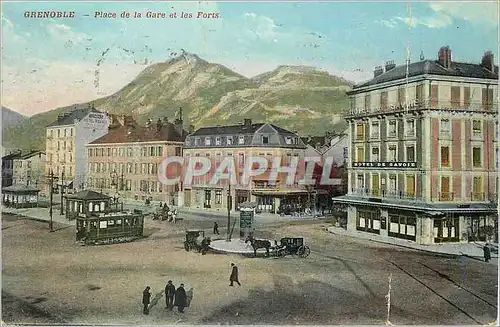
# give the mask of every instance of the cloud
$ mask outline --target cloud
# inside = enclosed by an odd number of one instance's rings
[[[45,61],[39,59],[27,58],[19,66],[3,65],[2,69],[3,91],[3,97],[2,102],[4,106],[10,107],[26,115],[31,115],[48,110],[77,103],[81,103],[112,94],[132,80],[145,66],[135,65],[119,62],[108,62],[99,67],[99,88],[94,87],[95,65],[87,62]]]
[[[268,17],[255,14],[256,13],[245,13],[243,16],[243,28],[251,32],[250,35],[253,33],[258,38],[264,40],[271,40],[273,41],[279,37],[279,32],[278,34],[277,27],[278,27],[272,19]]]
[[[91,38],[87,34],[79,32],[74,31],[70,26],[63,24],[55,22],[50,22],[46,27],[48,35],[57,41],[61,41],[70,42],[74,44],[79,44],[84,43],[86,39]]]
[[[443,28],[448,26],[452,24],[452,18],[445,14],[441,13],[437,13],[433,16],[421,17],[422,18],[414,17],[395,17],[395,19],[401,21],[407,25],[413,27],[417,27],[419,24],[428,28]]]
[[[476,23],[485,24],[498,25],[498,2],[470,2],[466,3],[456,2],[432,2],[428,4],[431,9],[437,13],[454,17],[455,18],[464,20]]]
[[[393,19],[385,20],[377,20],[374,22],[390,28],[394,28],[398,26],[399,23],[398,22],[396,19],[392,18]]]

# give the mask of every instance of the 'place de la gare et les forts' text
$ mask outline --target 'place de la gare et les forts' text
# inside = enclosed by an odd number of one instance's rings
[[[134,12],[132,13],[123,11],[119,16],[116,12],[95,11],[93,17],[96,18],[104,18],[113,19],[118,17],[123,18],[155,18],[159,19],[174,18],[220,18],[220,14],[218,13],[200,12],[192,13],[180,12],[182,13],[172,12],[168,13],[164,12],[158,12],[148,11],[144,14],[140,12]],[[27,11],[23,13],[25,18],[74,18],[76,14],[74,11]],[[90,16],[89,14],[84,16]]]

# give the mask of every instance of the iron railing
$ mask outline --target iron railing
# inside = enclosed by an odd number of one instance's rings
[[[343,110],[343,116],[347,118],[351,117],[375,115],[389,113],[404,112],[408,111],[409,112],[427,109],[450,110],[457,110],[469,112],[490,112],[494,113],[498,112],[498,103],[488,104],[484,104],[481,102],[472,103],[465,105],[459,105],[445,104],[429,99],[424,99],[414,102],[409,106],[398,106],[391,103],[383,107],[367,109],[350,107]]]

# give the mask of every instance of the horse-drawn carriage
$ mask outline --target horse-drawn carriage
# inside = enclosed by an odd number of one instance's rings
[[[205,237],[205,233],[204,230],[187,230],[186,233],[184,245],[185,250],[189,252],[191,249],[195,249],[203,254],[207,251],[211,241],[210,237]]]
[[[275,246],[272,246],[270,240],[260,240],[249,236],[246,238],[245,243],[250,243],[254,251],[254,256],[257,256],[257,249],[263,248],[266,249],[266,255],[269,256],[270,252],[274,253],[278,257],[283,257],[287,255],[297,255],[302,258],[307,257],[311,252],[309,247],[305,245],[303,237],[286,237],[281,239],[279,245],[275,240]]]
[[[169,210],[171,209],[163,207],[159,207],[154,213],[153,211],[153,220],[162,220],[160,221],[166,220],[170,222],[170,221],[174,221],[175,222],[177,215],[177,209]]]
[[[280,240],[280,245],[274,248],[274,252],[277,257],[283,257],[287,255],[297,255],[302,258],[307,257],[311,252],[308,246],[304,244],[304,238],[300,237],[290,238],[292,237],[287,237]]]

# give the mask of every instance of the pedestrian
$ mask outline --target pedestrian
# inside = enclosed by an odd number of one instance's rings
[[[490,249],[488,245],[488,243],[486,243],[483,248],[483,251],[485,262],[489,262],[489,261],[491,258]]]
[[[219,227],[217,222],[214,222],[213,230],[213,234],[216,235],[220,235],[219,232],[218,227]]]
[[[172,280],[169,280],[165,288],[166,305],[166,309],[168,309],[172,310],[174,301],[174,298],[176,290],[175,286],[172,284]]]
[[[160,202],[159,205],[160,209],[161,209],[163,205],[162,206],[162,202]]]
[[[233,283],[234,282],[236,282],[240,287],[241,285],[241,283],[239,281],[238,274],[238,270],[237,266],[233,263],[231,263],[232,271],[230,277],[230,285],[228,286],[234,286]]]
[[[187,297],[186,292],[184,288],[184,284],[181,283],[180,285],[175,292],[175,297],[174,306],[177,306],[180,313],[183,313],[187,303]]]
[[[143,292],[143,298],[142,302],[144,306],[143,310],[143,314],[148,315],[149,313],[149,307],[151,295],[149,286],[147,286]]]

